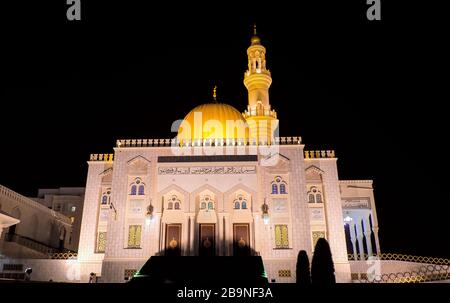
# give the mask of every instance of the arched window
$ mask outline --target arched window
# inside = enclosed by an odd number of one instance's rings
[[[131,195],[136,195],[137,191],[137,186],[136,185],[132,185],[131,188],[130,196]]]
[[[234,205],[234,209],[240,209],[240,205],[239,201],[235,201]]]
[[[109,187],[105,192],[102,193],[101,200],[101,205],[106,205],[110,204],[111,196],[110,197],[111,193],[111,191]]]
[[[142,182],[141,178],[137,177],[139,178],[135,178],[133,182],[130,185],[130,195],[137,195],[141,196],[145,195],[145,183]]]
[[[280,186],[280,194],[284,194],[288,193],[286,191],[286,185],[283,183],[281,183]]]
[[[316,203],[322,203],[322,195],[319,193],[317,193],[316,196]]]
[[[278,187],[276,183],[273,183],[272,186],[272,194],[278,194]]]
[[[172,209],[179,210],[181,209],[181,202],[178,198],[177,195],[173,195],[168,199],[167,208],[167,209],[174,210]]]
[[[145,189],[144,185],[141,185],[139,186],[138,195],[145,195]]]
[[[323,199],[321,191],[315,186],[311,186],[308,192],[308,202],[311,203],[322,203],[323,201]]]
[[[247,202],[244,200],[242,203],[242,209],[247,209]]]
[[[272,194],[287,194],[287,183],[283,180],[281,176],[276,176],[272,182]]]
[[[200,202],[200,209],[203,210],[214,210],[215,208],[215,204],[214,200],[211,196],[207,195],[205,195],[201,197]]]

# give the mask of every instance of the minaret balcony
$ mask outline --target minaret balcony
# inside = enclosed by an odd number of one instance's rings
[[[276,114],[275,110],[264,110],[261,112],[260,113],[257,109],[253,109],[249,111],[247,109],[243,114],[244,118],[255,117],[270,117],[276,119],[277,119],[277,112]]]
[[[270,70],[258,68],[258,69],[247,70],[244,75],[246,77],[250,76],[251,75],[260,74],[269,75],[267,76],[271,77],[271,73]]]

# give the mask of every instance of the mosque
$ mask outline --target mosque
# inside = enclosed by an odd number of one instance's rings
[[[269,89],[272,82],[271,74],[267,66],[266,51],[255,31],[247,50],[248,64],[243,83],[248,91],[248,105],[243,113],[230,105],[217,102],[215,89],[211,102],[198,105],[178,124],[178,135],[172,139],[152,139],[118,140],[113,154],[92,154],[89,163],[78,255],[83,275],[93,272],[100,274],[104,282],[122,282],[133,274],[153,255],[170,254],[186,256],[211,256],[260,255],[263,259],[269,281],[286,282],[294,281],[296,258],[299,250],[306,250],[311,257],[316,240],[323,237],[330,242],[338,281],[350,281],[349,253],[365,252],[371,254],[379,253],[378,228],[371,180],[339,180],[335,153],[331,150],[321,151],[305,150],[301,137],[279,137],[277,113],[269,101]]]
[[[351,282],[353,273],[364,271],[348,260],[364,260],[364,256],[379,255],[378,224],[371,180],[339,180],[336,156],[334,150],[307,150],[300,137],[279,137],[277,113],[269,101],[269,89],[272,82],[271,74],[267,66],[266,51],[255,31],[247,51],[248,65],[244,75],[244,84],[248,92],[248,103],[243,113],[229,105],[218,102],[215,88],[211,101],[193,108],[183,119],[174,123],[177,137],[169,139],[151,139],[117,140],[113,154],[91,154],[85,188],[42,189],[37,198],[28,198],[0,185],[0,278],[20,276],[26,267],[33,267],[35,279],[43,281],[88,281],[92,272],[103,282],[124,282],[134,275],[152,255],[192,256],[261,256],[269,282],[294,282],[297,253],[304,249],[311,258],[318,238],[326,238],[330,244],[338,282]]]

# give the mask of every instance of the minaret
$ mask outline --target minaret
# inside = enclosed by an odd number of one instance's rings
[[[271,109],[269,98],[269,88],[272,82],[271,74],[266,65],[266,49],[261,44],[260,38],[257,36],[255,24],[253,37],[251,39],[251,46],[247,49],[248,63],[248,69],[245,73],[244,78],[244,84],[248,91],[248,105],[247,109],[243,114],[246,119],[250,129],[250,138],[256,139],[260,142],[271,142],[274,135],[274,130],[278,127],[278,122],[276,112]]]

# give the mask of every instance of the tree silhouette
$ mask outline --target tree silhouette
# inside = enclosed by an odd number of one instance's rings
[[[325,238],[319,238],[316,244],[313,256],[311,270],[311,282],[314,284],[332,284],[336,283],[334,266],[332,258],[331,250],[329,244]]]
[[[300,250],[298,254],[297,262],[296,267],[296,283],[300,285],[310,285],[311,283],[310,268],[309,259],[307,254],[305,250]]]

